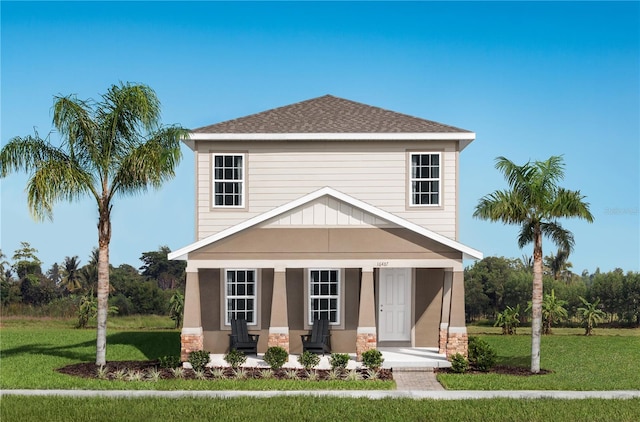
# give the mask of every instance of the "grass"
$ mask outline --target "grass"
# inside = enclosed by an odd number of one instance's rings
[[[335,381],[317,382],[302,380],[227,380],[205,381],[172,379],[168,380],[127,382],[80,378],[58,373],[55,369],[74,363],[95,361],[96,329],[74,329],[71,320],[20,318],[9,318],[2,321],[3,327],[0,331],[0,389],[91,389],[174,390],[253,390],[372,389],[380,390],[394,388],[395,383],[391,381]],[[168,317],[164,317],[168,322],[161,321],[159,329],[148,329],[150,325],[157,323],[156,317],[110,317],[107,339],[107,361],[140,360],[152,360],[164,355],[179,355],[180,335],[178,330],[166,328],[172,322]]]
[[[463,420],[468,421],[539,421],[560,420],[583,421],[636,421],[640,410],[640,399],[618,400],[555,400],[551,399],[525,400],[506,399],[445,401],[400,399],[367,400],[363,399],[316,397],[274,397],[266,399],[248,398],[224,399],[201,399],[197,398],[165,399],[156,398],[128,399],[45,397],[3,396],[0,414],[0,419],[4,421],[38,421],[45,420],[53,422],[118,420],[137,421],[177,420],[200,421],[220,420],[233,421],[258,420],[262,421],[291,420],[319,421],[336,420],[439,421]]]
[[[582,329],[561,328],[555,330],[553,335],[543,336],[541,347],[541,368],[553,371],[549,374],[522,377],[510,375],[488,374],[438,374],[438,379],[447,389],[470,390],[620,390],[640,388],[640,373],[637,369],[640,346],[640,329],[597,329],[596,336],[584,337]],[[530,330],[522,329],[517,336],[503,336],[498,334],[500,329],[492,327],[469,327],[470,335],[476,335],[485,340],[498,352],[498,364],[530,368],[530,353],[531,343]]]

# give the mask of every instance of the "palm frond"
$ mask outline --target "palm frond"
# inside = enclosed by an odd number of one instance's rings
[[[576,217],[584,219],[589,222],[593,222],[594,218],[589,209],[590,205],[589,203],[583,201],[586,197],[579,192],[581,191],[575,191],[559,188],[556,193],[555,197],[550,207],[550,214],[554,217]]]
[[[172,126],[157,130],[148,141],[131,150],[129,154],[123,158],[114,178],[112,194],[134,194],[146,191],[149,187],[159,188],[165,180],[173,179],[175,166],[181,160],[180,140],[186,137],[187,133],[182,127]]]
[[[92,194],[96,196],[93,190],[93,180],[92,175],[86,172],[67,159],[42,161],[33,175],[27,182],[27,194],[28,204],[34,218],[41,220],[45,218],[52,219],[52,211],[55,203],[64,200],[71,202],[87,194]]]
[[[519,248],[523,248],[525,246],[533,242],[535,238],[535,233],[536,221],[528,220],[521,224],[521,229],[518,235],[518,240],[517,238]]]
[[[568,253],[572,252],[574,244],[574,238],[572,233],[568,230],[564,229],[560,223],[556,221],[550,221],[540,223],[540,228],[543,235],[549,238],[561,249]]]

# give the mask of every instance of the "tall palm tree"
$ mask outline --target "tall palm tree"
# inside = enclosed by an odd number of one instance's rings
[[[111,213],[115,196],[145,192],[150,188],[159,188],[163,182],[173,177],[175,168],[181,157],[179,141],[187,134],[180,126],[160,126],[160,104],[153,90],[146,85],[121,83],[110,87],[98,102],[91,100],[82,101],[75,96],[54,97],[53,122],[62,139],[61,146],[56,146],[38,136],[14,137],[0,150],[0,176],[4,177],[12,171],[24,171],[30,174],[27,186],[29,208],[36,219],[51,219],[54,204],[64,200],[73,202],[86,195],[95,199],[98,210],[98,234],[99,264],[96,365],[104,365],[106,352],[106,327],[109,285],[109,246],[111,238]]]
[[[588,205],[579,191],[571,191],[558,186],[558,182],[564,178],[564,166],[562,158],[558,156],[553,156],[545,161],[528,162],[520,166],[503,157],[496,158],[496,168],[503,174],[509,185],[509,189],[496,191],[480,199],[474,213],[474,217],[487,220],[519,225],[518,245],[521,248],[530,243],[534,244],[533,253],[532,320],[532,341],[531,372],[536,373],[540,372],[540,345],[542,320],[543,272],[543,258],[542,241],[544,236],[548,237],[559,247],[570,252],[574,244],[573,234],[560,225],[559,218],[576,217],[592,222],[593,218]]]

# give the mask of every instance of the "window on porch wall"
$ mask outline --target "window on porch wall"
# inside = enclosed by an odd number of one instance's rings
[[[230,325],[232,319],[242,319],[246,320],[248,324],[252,325],[257,323],[256,319],[257,315],[256,304],[257,293],[256,282],[256,270],[225,270],[225,277],[226,306],[225,313],[225,324]]]
[[[340,325],[340,270],[334,269],[321,270],[319,269],[313,269],[309,271],[309,325],[312,325],[314,320],[319,319],[325,319],[329,320],[331,325]]]

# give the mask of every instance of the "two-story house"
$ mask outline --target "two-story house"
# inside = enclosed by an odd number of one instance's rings
[[[194,152],[196,171],[196,242],[171,253],[169,258],[187,260],[184,321],[181,338],[183,360],[191,350],[205,349],[213,353],[225,353],[229,347],[230,320],[234,318],[246,319],[250,332],[260,334],[259,353],[276,344],[295,354],[302,353],[300,334],[307,333],[316,318],[330,319],[332,352],[361,352],[381,346],[436,347],[443,353],[467,352],[464,304],[463,258],[482,259],[482,253],[458,242],[459,153],[476,138],[473,132],[328,95],[193,130],[186,142]]]

